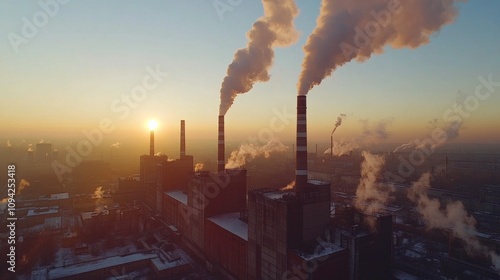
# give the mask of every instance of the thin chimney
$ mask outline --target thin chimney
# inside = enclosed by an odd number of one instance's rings
[[[150,156],[154,156],[155,152],[154,154],[154,130],[151,130],[150,133]]]
[[[186,151],[185,134],[185,120],[181,120],[181,124],[180,139],[180,158],[182,159],[186,155]]]
[[[224,138],[225,140],[224,133],[224,115],[219,115],[218,120],[218,163],[217,161],[218,168],[218,172],[224,172],[225,170],[225,143]]]
[[[297,115],[296,156],[296,191],[304,191],[307,186],[308,171],[307,170],[307,129],[306,114],[307,110],[306,103],[306,95],[299,95],[297,98]]]

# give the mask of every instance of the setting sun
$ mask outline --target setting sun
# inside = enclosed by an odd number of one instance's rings
[[[158,122],[156,120],[152,119],[150,121],[149,119],[148,126],[150,130],[155,130],[158,126]]]

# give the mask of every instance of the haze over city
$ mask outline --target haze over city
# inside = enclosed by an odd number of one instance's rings
[[[58,13],[26,43],[13,48],[7,36],[11,31],[22,36],[23,17],[30,19],[41,8],[35,3],[17,3],[6,1],[0,4],[2,12],[1,23],[4,39],[0,42],[2,50],[1,80],[2,96],[1,138],[14,144],[31,137],[35,142],[45,138],[80,137],[82,129],[96,129],[103,118],[110,118],[117,129],[105,138],[124,143],[136,143],[147,128],[147,119],[154,118],[160,122],[158,136],[168,141],[168,135],[175,134],[178,119],[185,119],[189,124],[191,139],[215,140],[214,129],[216,122],[221,83],[236,50],[246,46],[246,34],[253,22],[263,14],[261,2],[243,1],[229,10],[218,11],[211,2],[154,2],[148,3],[87,1],[83,3],[73,1],[61,7]],[[310,140],[316,142],[328,139],[329,130],[338,114],[348,115],[345,124],[337,137],[351,139],[361,134],[362,124],[359,120],[374,122],[391,119],[389,142],[403,143],[427,134],[430,120],[442,120],[445,111],[452,108],[459,95],[472,95],[480,83],[477,77],[493,75],[492,80],[497,82],[500,67],[497,11],[499,3],[491,1],[457,2],[459,15],[430,37],[430,43],[415,49],[394,49],[388,46],[362,63],[353,61],[339,68],[319,86],[312,89],[309,100]],[[275,110],[293,113],[296,88],[303,58],[302,48],[315,25],[320,3],[316,1],[297,2],[300,12],[295,21],[295,27],[299,34],[296,42],[286,47],[277,47],[269,81],[256,84],[248,94],[238,96],[227,116],[228,139],[244,141],[249,136],[268,126]],[[466,119],[457,142],[498,143],[500,120],[497,116],[498,94],[494,94]],[[155,89],[147,92],[145,99],[128,105],[124,100],[148,73],[147,67],[167,73]],[[282,140],[293,140],[293,125],[287,125],[279,135]]]

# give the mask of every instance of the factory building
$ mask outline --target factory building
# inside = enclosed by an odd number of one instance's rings
[[[193,170],[193,156],[186,155],[185,144],[185,121],[181,119],[180,155],[180,159],[170,159],[164,155],[155,155],[154,150],[154,131],[151,129],[150,140],[150,154],[141,156],[140,159],[140,180],[142,185],[146,192],[145,202],[154,211],[161,213],[162,209],[164,192],[179,190],[186,190]]]
[[[181,236],[184,244],[194,253],[205,260],[207,268],[224,276],[228,279],[338,279],[354,280],[369,279],[390,279],[392,255],[392,217],[388,215],[368,216],[351,209],[339,209],[336,214],[331,212],[331,191],[329,182],[309,179],[308,170],[306,104],[306,96],[298,96],[297,111],[296,184],[293,190],[253,189],[247,192],[246,181],[246,169],[225,169],[224,117],[219,115],[218,146],[218,174],[205,171],[193,173],[186,190],[169,190],[163,193],[163,213],[172,230]]]
[[[53,159],[52,144],[48,143],[38,143],[37,145],[36,143],[35,157],[36,161],[40,162],[51,163]]]

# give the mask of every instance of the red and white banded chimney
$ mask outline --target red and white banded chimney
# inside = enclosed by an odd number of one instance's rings
[[[224,117],[225,116],[221,115],[218,118],[218,159],[217,164],[218,168],[218,172],[224,172],[225,170],[225,145],[224,138],[225,140],[224,133]]]
[[[307,111],[306,100],[307,95],[298,95],[297,98],[297,120],[296,143],[296,192],[304,191],[307,187],[308,172],[307,163],[307,121],[306,115]]]
[[[181,120],[181,125],[180,138],[180,158],[182,159],[186,155],[186,151],[185,134],[185,120]]]

